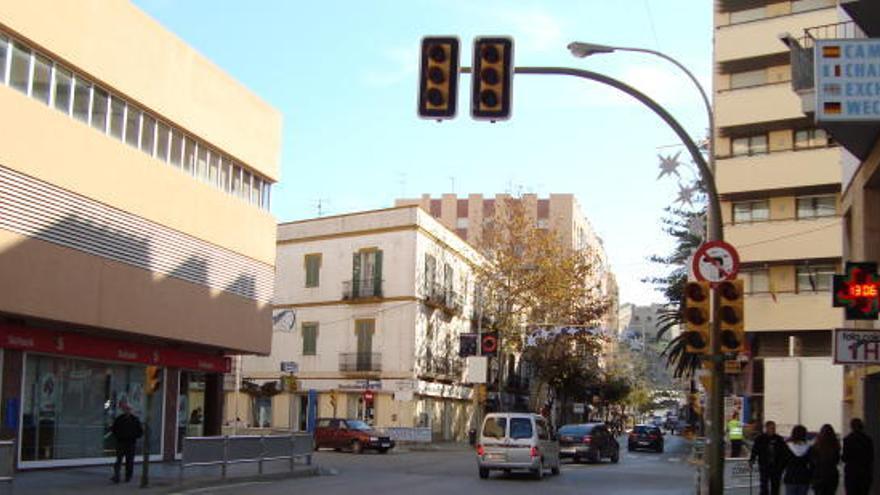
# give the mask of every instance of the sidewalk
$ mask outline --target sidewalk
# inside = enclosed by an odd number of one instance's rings
[[[288,478],[320,475],[320,470],[316,465],[308,466],[298,462],[291,474],[288,461],[268,461],[264,463],[263,475],[258,475],[258,465],[254,463],[229,465],[226,479],[221,478],[220,466],[186,468],[182,483],[179,479],[179,463],[150,463],[150,483],[147,489],[139,489],[141,472],[140,464],[136,465],[133,480],[128,483],[115,484],[110,481],[112,465],[36,470],[27,471],[16,473],[12,493],[7,484],[0,483],[0,495],[11,493],[15,495],[90,495],[131,493],[144,494],[163,494],[179,492],[184,490],[257,480],[263,481]]]

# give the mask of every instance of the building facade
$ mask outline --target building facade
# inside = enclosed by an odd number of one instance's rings
[[[16,439],[18,468],[112,462],[113,440],[107,437],[110,425],[126,403],[142,418],[151,417],[153,456],[172,460],[177,453],[183,435],[219,434],[223,415],[223,376],[231,353],[269,354],[271,342],[271,308],[276,224],[268,211],[271,186],[279,177],[281,115],[134,6],[125,0],[39,1],[2,3],[0,12],[0,178],[0,439]],[[163,383],[148,412],[144,386],[146,365],[160,366]]]
[[[840,428],[843,417],[843,368],[832,363],[831,331],[842,324],[841,312],[829,305],[832,275],[840,270],[842,257],[841,174],[841,151],[833,139],[802,112],[800,99],[791,89],[790,55],[778,34],[838,22],[835,0],[720,0],[715,2],[714,79],[716,182],[721,199],[725,239],[739,250],[746,290],[745,321],[753,362],[735,386],[736,393],[744,396],[747,421],[775,420],[784,432],[799,423],[814,431],[826,422]]]
[[[296,392],[288,390],[273,396],[254,394],[240,408],[242,421],[258,426],[306,430],[314,417],[359,418],[381,428],[430,428],[434,440],[464,440],[474,418],[472,388],[463,383],[464,361],[459,355],[459,334],[472,331],[474,267],[484,262],[476,250],[417,206],[393,208],[279,224],[275,300],[275,327],[271,357],[246,357],[243,361],[243,379],[261,388],[282,381],[282,362],[296,362]]]

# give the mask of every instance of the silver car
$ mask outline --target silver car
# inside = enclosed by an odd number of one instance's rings
[[[560,473],[560,453],[558,441],[555,434],[542,416],[528,413],[490,413],[484,419],[476,447],[477,459],[480,479],[488,478],[491,470],[501,470],[508,472],[515,470],[528,470],[537,479],[543,478],[545,469],[549,468],[554,476]]]

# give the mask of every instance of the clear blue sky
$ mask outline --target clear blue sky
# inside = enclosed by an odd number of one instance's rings
[[[698,75],[708,92],[711,88],[712,2],[688,0],[485,0],[284,0],[262,1],[202,0],[135,0],[146,12],[284,113],[282,180],[273,190],[273,213],[282,221],[315,217],[319,200],[325,215],[391,206],[395,198],[452,192],[493,194],[505,192],[574,193],[604,242],[620,285],[622,302],[648,303],[661,300],[659,295],[638,280],[657,268],[646,262],[646,256],[666,251],[671,245],[659,226],[663,208],[675,200],[678,187],[673,179],[658,180],[658,153],[676,152],[677,137],[645,107],[612,89],[574,78],[519,75],[514,82],[513,119],[497,124],[471,121],[467,105],[460,105],[458,119],[441,123],[419,120],[416,115],[418,46],[421,36],[455,34],[462,39],[463,65],[469,65],[471,40],[478,35],[513,35],[516,65],[569,65],[598,71],[631,83],[671,110],[695,138],[704,136],[707,125],[702,101],[688,79],[668,62],[642,54],[621,53],[574,60],[565,47],[572,40],[658,49],[678,59]],[[462,75],[460,99],[466,102],[471,79]]]

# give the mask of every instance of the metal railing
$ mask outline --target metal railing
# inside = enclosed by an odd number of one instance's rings
[[[343,300],[352,300],[364,298],[382,297],[382,279],[370,277],[368,278],[349,280],[343,282]]]
[[[305,465],[311,465],[314,442],[313,434],[292,434],[285,435],[187,437],[183,439],[179,476],[182,481],[184,474],[184,470],[189,467],[208,466],[221,466],[221,477],[226,478],[229,465],[245,463],[257,463],[259,474],[263,474],[263,465],[265,461],[289,460],[290,470],[294,471],[295,459],[305,458]]]
[[[814,42],[818,40],[831,39],[864,39],[868,36],[863,32],[861,28],[852,21],[841,22],[811,27],[804,30],[808,45],[805,45],[806,49],[812,47]]]
[[[11,486],[13,484],[14,476],[15,445],[14,441],[0,441],[0,483],[7,483]]]
[[[814,48],[817,41],[832,39],[864,39],[868,37],[853,21],[848,21],[811,27],[804,30],[804,37],[793,39],[789,42],[792,79],[792,86],[795,91],[811,91],[815,88],[814,73]]]
[[[462,312],[463,300],[462,296],[446,285],[439,283],[428,283],[426,289],[426,300],[430,303],[440,307],[451,312],[458,313]]]
[[[382,362],[381,353],[339,353],[339,371],[344,372],[378,372],[382,371],[381,360]]]

